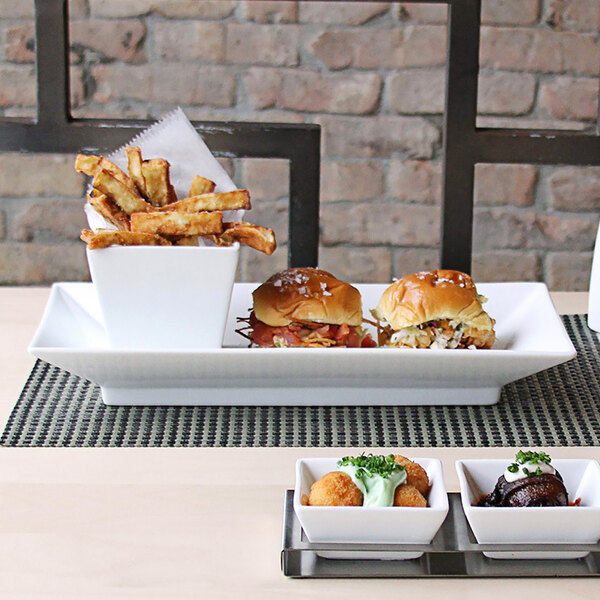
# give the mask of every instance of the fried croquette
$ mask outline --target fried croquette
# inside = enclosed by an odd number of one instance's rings
[[[394,506],[407,507],[427,507],[427,501],[423,495],[413,486],[408,484],[402,484],[396,488],[394,496]]]
[[[308,504],[312,506],[361,506],[363,503],[363,494],[346,473],[336,471],[328,473],[315,482],[311,487]]]
[[[394,458],[395,462],[405,468],[407,477],[406,484],[413,486],[426,498],[429,492],[430,484],[426,471],[417,463],[401,455],[395,455]]]

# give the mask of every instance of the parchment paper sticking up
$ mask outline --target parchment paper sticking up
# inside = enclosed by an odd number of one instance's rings
[[[178,199],[187,198],[191,182],[196,174],[216,182],[215,192],[226,192],[235,190],[237,187],[210,151],[181,108],[177,108],[131,140],[126,144],[106,157],[127,173],[127,158],[124,150],[125,146],[135,146],[140,147],[143,159],[164,158],[170,163],[170,180],[175,189]],[[115,229],[113,225],[105,221],[90,205],[86,203],[85,210],[90,227],[95,230],[99,228]],[[225,221],[239,221],[243,219],[244,211],[225,211],[223,217]]]

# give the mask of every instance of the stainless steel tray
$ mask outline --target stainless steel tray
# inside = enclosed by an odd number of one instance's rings
[[[285,495],[281,560],[281,567],[285,576],[300,578],[414,578],[556,577],[600,577],[600,544],[560,544],[560,551],[590,551],[586,557],[578,559],[543,560],[515,559],[491,559],[484,556],[483,552],[516,552],[531,551],[556,553],[557,545],[550,544],[477,544],[461,506],[460,493],[449,493],[449,514],[431,544],[313,544],[308,541],[294,512],[293,505],[293,490],[287,490]],[[404,552],[424,552],[420,558],[409,560],[393,559],[393,553]],[[324,552],[343,552],[348,558],[338,559],[324,558],[318,554]],[[374,553],[379,559],[364,558],[367,553]],[[386,553],[390,553],[391,559],[384,559]],[[351,558],[354,552],[358,558]]]

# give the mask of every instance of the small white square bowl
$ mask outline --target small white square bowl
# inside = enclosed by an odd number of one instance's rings
[[[462,507],[478,543],[501,544],[534,543],[557,544],[572,544],[596,543],[600,537],[600,466],[596,460],[576,459],[552,459],[552,464],[563,478],[571,502],[581,497],[580,506],[554,507],[478,507],[473,505],[481,496],[489,494],[493,489],[498,479],[513,460],[510,456],[506,459],[477,459],[456,461],[456,468],[460,485]],[[538,559],[579,558],[586,556],[587,552],[485,552],[489,558],[519,558]]]
[[[302,494],[309,496],[311,484],[327,473],[338,470],[336,458],[323,458],[299,459],[296,464],[296,484],[294,494],[294,510],[309,541],[315,543],[349,543],[382,544],[404,543],[427,544],[431,541],[444,521],[448,512],[448,499],[442,473],[441,461],[434,459],[410,458],[425,468],[431,484],[427,507],[338,507],[306,506],[301,504]],[[423,553],[404,553],[393,556],[370,556],[370,558],[416,558]]]
[[[88,263],[110,345],[115,348],[150,349],[169,349],[221,348],[239,254],[239,243],[230,247],[152,246],[113,246],[101,249],[87,250]]]

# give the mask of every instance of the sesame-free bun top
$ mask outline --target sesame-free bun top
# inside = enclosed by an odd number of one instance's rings
[[[347,283],[339,280],[330,273],[322,270],[311,268],[291,268],[275,274],[253,292],[253,307],[256,318],[270,326],[286,326],[294,322],[301,321],[340,325],[345,324],[356,326],[362,324],[362,305],[359,291]]]
[[[392,284],[383,294],[374,312],[377,318],[388,322],[395,331],[430,321],[445,319],[457,320],[477,329],[492,330],[494,322],[483,309],[474,283],[470,276],[462,272],[450,270],[434,270],[420,272],[403,277]]]

